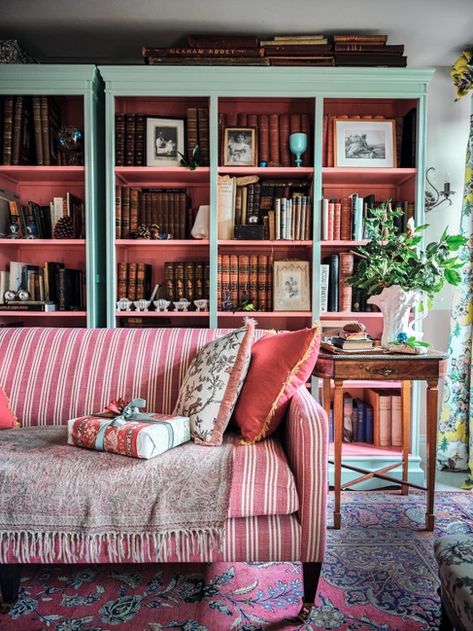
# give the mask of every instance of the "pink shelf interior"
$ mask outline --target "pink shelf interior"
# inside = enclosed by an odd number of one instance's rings
[[[169,249],[181,248],[185,251],[196,246],[203,247],[209,247],[209,240],[180,240],[176,239],[162,240],[132,239],[119,239],[115,242],[118,247],[143,247],[147,248],[151,247],[168,250]]]
[[[65,317],[70,318],[86,317],[87,314],[86,311],[61,311],[49,312],[27,311],[13,311],[0,311],[0,319],[6,316],[10,317],[12,316],[19,317],[51,318]]]
[[[20,247],[22,248],[27,247],[34,248],[39,246],[46,247],[56,248],[63,245],[72,246],[85,246],[85,239],[0,239],[0,243],[1,247],[7,246]]]
[[[143,113],[149,116],[155,116],[167,118],[185,118],[187,114],[187,107],[198,107],[209,108],[209,101],[207,97],[171,97],[127,96],[125,97],[116,97],[115,104],[117,113],[127,113],[132,114]]]
[[[115,173],[117,177],[117,183],[124,185],[153,185],[170,187],[189,186],[197,186],[208,185],[210,180],[210,171],[209,167],[199,167],[194,170],[190,170],[186,167],[141,167],[115,167]]]
[[[381,458],[386,457],[390,458],[394,456],[401,456],[402,452],[400,447],[375,447],[374,445],[366,443],[343,443],[342,452],[343,456],[356,457],[356,456],[365,457]],[[333,459],[334,451],[334,443],[329,443],[329,456]]]
[[[217,169],[219,174],[248,175],[258,175],[262,177],[284,177],[289,175],[294,178],[299,177],[304,178],[313,175],[314,169],[310,167],[241,167],[221,166]]]
[[[84,178],[85,168],[82,166],[35,166],[0,166],[0,175],[16,184],[23,183],[41,183],[43,186],[49,182],[60,183],[82,183]]]
[[[399,186],[414,180],[417,172],[416,168],[380,168],[340,167],[324,167],[322,171],[323,181],[324,188],[328,186],[337,186],[341,187],[354,186],[365,186],[369,187],[374,185],[389,186]]]

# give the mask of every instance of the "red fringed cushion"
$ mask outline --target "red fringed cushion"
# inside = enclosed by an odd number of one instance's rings
[[[19,426],[17,419],[14,413],[11,409],[9,400],[5,392],[0,387],[0,429],[8,429],[15,428]]]

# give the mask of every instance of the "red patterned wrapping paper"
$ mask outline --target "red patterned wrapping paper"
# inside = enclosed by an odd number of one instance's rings
[[[68,420],[68,444],[80,447],[109,452],[142,459],[148,459],[156,456],[172,448],[190,440],[190,434],[189,417],[175,416],[156,413],[150,415],[150,420],[146,422],[136,421],[127,421],[117,425],[113,425],[113,419],[92,415]]]

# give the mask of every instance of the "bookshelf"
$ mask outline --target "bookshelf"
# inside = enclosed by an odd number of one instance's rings
[[[321,311],[320,279],[321,263],[325,257],[346,252],[364,242],[335,235],[329,240],[322,240],[322,198],[344,198],[356,192],[361,198],[373,194],[377,201],[387,199],[407,201],[414,204],[416,221],[423,224],[423,214],[427,88],[433,73],[430,69],[364,68],[295,68],[108,66],[99,69],[105,83],[106,105],[106,225],[107,326],[133,326],[133,317],[142,316],[142,327],[155,320],[171,326],[190,326],[231,327],[240,325],[244,312],[223,311],[221,304],[219,257],[257,256],[266,257],[270,267],[275,260],[292,258],[308,262],[310,270],[310,308],[302,311],[271,311],[267,306],[255,314],[260,327],[295,329],[320,319],[323,327],[338,327],[355,319],[364,323],[371,334],[379,335],[382,329],[382,314],[372,311]],[[237,240],[219,235],[218,215],[219,177],[258,177],[260,183],[266,180],[309,181],[311,230],[304,240]],[[188,108],[208,108],[209,164],[192,171],[183,166],[116,166],[115,115],[145,113],[150,116],[185,118]],[[128,237],[117,239],[115,227],[116,185],[144,189],[185,189],[193,205],[210,204],[209,240],[201,241],[187,238],[160,242],[134,241]],[[152,265],[152,284],[162,281],[165,262],[205,261],[208,267],[209,314],[180,312],[136,314],[116,311],[118,264],[139,261]],[[398,126],[414,108],[417,116],[411,132],[415,141],[415,155],[410,164],[398,162],[392,167],[335,167],[328,150],[333,142],[327,130],[334,118],[377,116],[395,120]],[[273,165],[270,157],[268,166],[225,166],[222,154],[222,117],[227,127],[253,127],[256,119],[259,139],[261,115],[278,119],[279,129],[284,118],[295,114],[309,120],[309,142],[302,167]],[[412,430],[409,469],[411,479],[421,481],[423,477],[419,455],[419,393],[414,385],[412,397]],[[393,451],[359,443],[352,445],[347,456],[374,468],[391,465]],[[348,391],[355,397],[364,398],[365,389],[376,385],[352,381]],[[399,132],[395,141],[398,151],[402,137]],[[398,390],[399,383],[393,382],[385,385]],[[354,475],[345,471],[343,482]],[[311,391],[318,391],[315,379]]]
[[[104,237],[103,215],[100,211],[103,206],[101,118],[103,111],[103,86],[97,70],[93,65],[5,65],[0,68],[0,95],[3,103],[12,95],[14,105],[23,97],[22,121],[26,109],[34,117],[35,102],[50,108],[57,104],[60,114],[60,125],[78,128],[83,132],[83,158],[80,165],[57,164],[51,149],[51,165],[38,165],[36,123],[31,119],[30,128],[34,140],[27,164],[0,164],[0,186],[4,200],[0,211],[3,230],[7,232],[9,221],[8,198],[17,200],[19,207],[27,205],[29,200],[47,209],[54,197],[66,199],[68,193],[82,200],[84,208],[78,231],[82,233],[71,239],[45,238],[0,238],[0,270],[6,270],[12,261],[22,262],[34,268],[40,279],[42,295],[44,287],[44,264],[53,261],[69,269],[79,270],[84,279],[81,291],[83,304],[71,311],[65,303],[65,310],[51,311],[0,310],[0,324],[8,326],[23,324],[27,326],[99,326],[105,322],[104,250],[100,247]],[[51,129],[49,141],[53,142],[54,133]],[[41,122],[50,121],[46,114]],[[13,126],[14,137],[18,130]],[[46,141],[48,132],[41,140]],[[43,126],[40,133],[45,133]]]

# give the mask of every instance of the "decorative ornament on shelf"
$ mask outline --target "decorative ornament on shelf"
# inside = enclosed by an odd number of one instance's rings
[[[435,171],[435,167],[429,167],[426,172],[425,176],[427,184],[432,188],[434,193],[427,189],[425,191],[425,198],[424,202],[425,208],[425,212],[429,212],[434,208],[440,205],[444,202],[448,202],[449,205],[452,205],[452,201],[451,196],[455,195],[455,191],[451,190],[448,175],[442,189],[439,191],[429,178],[429,173]]]
[[[68,216],[64,216],[59,219],[56,224],[53,231],[53,239],[71,239],[75,238],[75,231],[74,226],[70,217]]]
[[[199,145],[195,145],[194,149],[193,149],[191,157],[188,159],[183,153],[179,152],[178,153],[181,158],[180,162],[182,166],[188,167],[190,171],[191,170],[195,170],[198,166],[201,166],[203,162],[203,157]]]
[[[306,151],[307,147],[307,134],[300,132],[294,133],[289,136],[289,144],[290,150],[295,156],[295,163],[296,167],[301,167],[302,163],[302,154]]]
[[[458,100],[466,95],[473,90],[473,48],[465,51],[457,58],[452,67],[450,73],[451,80],[456,88],[456,100]]]
[[[402,215],[402,211],[392,209],[388,201],[370,211],[371,216],[365,220],[368,242],[365,246],[358,247],[353,253],[360,259],[354,275],[347,282],[354,287],[366,290],[369,296],[368,303],[377,305],[383,313],[383,332],[381,340],[382,346],[387,349],[400,333],[407,332],[407,339],[414,337],[418,341],[423,334],[413,329],[416,323],[426,317],[429,300],[443,288],[444,284],[459,285],[461,278],[458,271],[463,265],[456,253],[468,241],[462,235],[449,235],[446,228],[438,241],[428,244],[425,250],[419,248],[424,238],[420,235],[429,225],[416,226],[412,218],[408,220],[405,232],[399,232],[394,220]],[[421,305],[420,316],[409,325],[409,317],[411,309]]]
[[[57,141],[58,147],[64,158],[65,165],[70,166],[81,166],[83,163],[83,135],[82,131],[74,127],[66,126],[60,128],[57,134]]]

